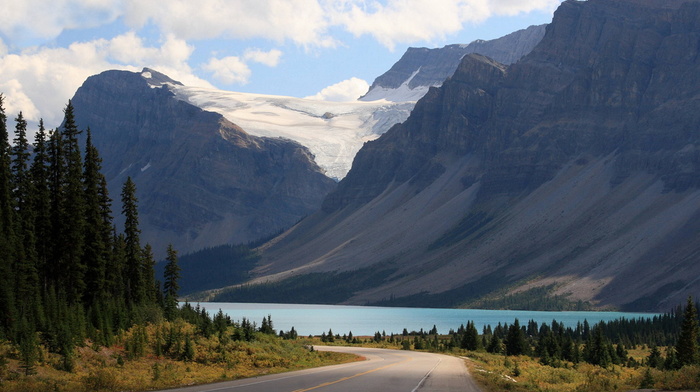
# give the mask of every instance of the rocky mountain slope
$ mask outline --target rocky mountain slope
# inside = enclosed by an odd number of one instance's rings
[[[514,63],[527,54],[538,44],[544,35],[546,25],[540,25],[517,31],[500,38],[491,40],[477,40],[467,44],[458,44],[448,45],[442,48],[409,48],[397,63],[387,72],[375,79],[367,94],[359,99],[366,101],[372,101],[384,99],[391,101],[416,101],[426,94],[429,88],[439,86],[454,73],[464,56],[468,54],[478,53],[507,65]]]
[[[541,42],[525,58],[509,67],[477,54],[464,57],[453,77],[419,101],[408,120],[361,148],[348,175],[325,200],[321,210],[262,248],[264,255],[257,269],[258,282],[279,280],[306,273],[340,272],[357,276],[384,271],[380,281],[351,293],[343,302],[454,306],[488,295],[516,294],[534,287],[555,285],[552,293],[602,306],[641,310],[666,310],[700,291],[700,32],[700,2],[692,0],[568,0],[562,3]]]
[[[219,114],[205,111],[176,98],[166,86],[179,84],[156,71],[146,69],[141,73],[109,71],[88,78],[73,97],[76,119],[81,127],[91,129],[94,143],[100,151],[104,164],[103,171],[110,186],[110,194],[118,207],[122,184],[129,175],[136,182],[143,242],[149,242],[158,254],[164,253],[167,244],[172,243],[181,253],[221,244],[246,242],[277,233],[317,209],[325,195],[335,187],[335,182],[326,176],[314,161],[309,149],[289,140],[251,136]]]

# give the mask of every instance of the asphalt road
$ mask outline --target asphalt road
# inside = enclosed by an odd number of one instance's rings
[[[480,390],[469,375],[463,360],[458,358],[444,355],[420,352],[350,347],[322,347],[316,346],[316,350],[328,350],[353,353],[367,358],[367,360],[352,363],[239,380],[183,388],[169,389],[168,392],[286,392],[305,392],[309,391],[326,392],[372,391],[387,392],[414,392],[421,391],[440,392],[465,391],[476,392]]]

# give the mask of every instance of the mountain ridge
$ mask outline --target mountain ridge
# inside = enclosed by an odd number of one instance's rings
[[[566,1],[559,7],[541,42],[520,61],[507,68],[481,55],[465,55],[456,73],[439,88],[432,88],[416,106],[410,117],[361,149],[350,172],[323,203],[323,209],[264,247],[255,282],[279,280],[302,273],[391,268],[397,270],[380,285],[355,292],[345,303],[360,304],[414,298],[402,304],[445,306],[447,295],[458,299],[448,305],[454,306],[501,289],[516,293],[534,287],[556,285],[554,293],[605,307],[640,310],[662,310],[682,301],[688,294],[699,290],[697,258],[700,251],[700,182],[700,143],[697,131],[700,120],[698,38],[695,26],[700,25],[700,5],[697,1],[641,2],[590,0],[586,2]]]
[[[538,25],[519,30],[502,37],[491,40],[476,40],[468,44],[454,44],[445,46],[441,48],[418,48],[410,47],[399,60],[386,72],[375,79],[367,93],[359,100],[370,101],[385,99],[391,101],[407,99],[417,100],[427,93],[429,87],[438,87],[448,78],[454,74],[462,58],[468,54],[477,53],[491,58],[503,64],[508,65],[516,62],[532,50],[544,35],[546,25]]]
[[[292,141],[251,136],[219,114],[205,111],[178,99],[164,84],[170,85],[174,81],[148,68],[140,73],[121,71],[107,71],[87,79],[72,99],[78,125],[91,128],[94,145],[100,150],[103,160],[103,171],[110,185],[110,193],[114,199],[121,193],[121,186],[129,175],[137,185],[143,242],[150,242],[156,252],[164,251],[168,243],[174,243],[181,252],[232,242],[243,243],[270,235],[290,226],[317,208],[323,196],[335,186],[335,182],[324,175],[306,148]]]

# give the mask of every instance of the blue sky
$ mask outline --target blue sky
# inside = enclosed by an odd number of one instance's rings
[[[389,69],[409,47],[438,47],[455,43],[468,43],[476,39],[493,39],[534,24],[548,23],[561,0],[199,0],[52,0],[14,0],[4,5],[0,20],[0,91],[5,97],[5,108],[11,120],[20,109],[29,120],[44,119],[48,127],[56,127],[60,121],[65,103],[88,76],[110,69],[139,70],[144,67],[151,67],[187,84],[214,87],[226,90],[338,100],[353,99],[364,93],[374,79]]]

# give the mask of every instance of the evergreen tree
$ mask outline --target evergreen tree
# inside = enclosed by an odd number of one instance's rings
[[[33,375],[36,372],[35,365],[38,359],[38,340],[36,336],[36,333],[29,322],[24,318],[21,319],[19,327],[19,335],[17,340],[19,348],[20,360],[20,366],[25,376]]]
[[[43,287],[48,283],[46,273],[51,252],[50,244],[51,232],[51,220],[49,182],[48,169],[47,165],[49,160],[47,148],[47,134],[42,120],[40,120],[39,129],[35,136],[34,149],[34,158],[30,170],[30,174],[32,186],[32,190],[30,202],[30,207],[33,211],[34,215],[34,230],[36,258],[36,267],[39,273]]]
[[[654,379],[651,373],[651,371],[649,367],[647,367],[645,371],[641,382],[639,388],[642,389],[652,389],[654,386]]]
[[[28,209],[27,204],[31,190],[29,185],[30,181],[28,169],[30,157],[29,146],[27,138],[27,123],[21,111],[15,119],[16,123],[14,145],[12,148],[12,164],[13,186],[13,197],[15,201],[15,208],[20,211]]]
[[[144,278],[143,283],[145,287],[145,300],[149,303],[155,303],[157,298],[156,293],[156,284],[154,268],[155,264],[155,261],[151,245],[147,243],[143,250],[143,254],[142,258],[143,262],[143,276]]]
[[[165,309],[166,317],[171,320],[173,319],[178,305],[178,297],[180,272],[180,268],[178,264],[177,253],[170,244],[167,249],[166,264],[164,270],[164,279]]]
[[[125,275],[126,269],[126,243],[124,234],[116,234],[116,230],[114,229],[112,242],[111,253],[109,260],[109,267],[106,272],[106,279],[107,291],[113,298],[117,298],[121,300],[121,302],[126,303],[127,297],[126,291],[127,279]]]
[[[82,180],[83,176],[83,165],[78,140],[79,131],[75,120],[73,104],[69,101],[64,111],[65,115],[61,137],[66,168],[63,198],[60,211],[61,223],[58,229],[63,233],[59,256],[59,267],[63,284],[69,303],[81,303],[86,289],[85,276],[87,268],[83,257],[86,231],[84,192]]]
[[[525,354],[529,351],[528,348],[528,344],[525,338],[525,335],[520,326],[518,319],[514,319],[514,324],[509,327],[507,336],[505,344],[506,346],[506,355],[520,355]]]
[[[586,362],[606,368],[613,363],[613,359],[611,355],[614,351],[609,343],[603,334],[603,329],[601,325],[597,325],[589,336],[589,338],[584,349],[584,358]]]
[[[62,272],[59,263],[59,256],[61,252],[63,240],[62,224],[62,211],[65,203],[63,198],[65,175],[65,166],[63,154],[63,145],[60,132],[54,130],[49,134],[48,149],[48,179],[50,222],[49,229],[49,237],[43,240],[47,242],[47,256],[50,257],[46,261],[44,270],[48,285],[57,288],[61,287],[61,278]]]
[[[693,302],[692,297],[689,297],[683,314],[683,319],[680,333],[676,347],[676,354],[679,367],[680,366],[696,364],[699,362],[700,356],[700,350],[698,346],[698,339],[699,335],[698,324],[698,313]]]
[[[488,345],[487,350],[489,353],[500,354],[503,352],[502,342],[500,338],[495,334],[493,334],[490,340]]]
[[[654,345],[651,349],[651,351],[648,358],[647,359],[647,363],[648,367],[655,368],[662,368],[663,364],[663,359],[660,351],[656,345]]]
[[[101,172],[101,160],[98,152],[92,143],[92,137],[89,127],[87,133],[85,158],[84,162],[83,179],[85,207],[85,220],[87,229],[85,231],[85,248],[83,254],[83,263],[86,267],[85,275],[87,286],[84,300],[86,304],[94,304],[99,300],[103,300],[107,297],[106,286],[106,272],[111,226],[111,221],[106,221],[103,216],[102,196],[101,189],[104,178]]]
[[[0,94],[0,338],[9,335],[14,317],[14,299],[13,295],[14,279],[13,264],[14,242],[14,212],[11,194],[12,185],[11,168],[11,159],[9,139],[7,128],[7,120],[3,104],[4,96]]]
[[[461,342],[461,348],[468,350],[475,351],[479,348],[478,332],[473,322],[472,321],[468,321],[466,329]]]
[[[19,318],[26,318],[26,322],[30,324],[30,328],[34,329],[41,318],[41,311],[39,287],[39,278],[36,260],[36,242],[34,230],[35,212],[31,205],[31,198],[34,192],[29,170],[29,144],[26,136],[27,130],[27,124],[20,111],[16,121],[14,145],[12,149],[13,202],[14,208],[16,212],[14,253],[15,257],[14,264],[16,309]]]
[[[140,245],[140,230],[138,226],[138,211],[135,184],[129,176],[122,189],[122,212],[125,218],[124,234],[125,236],[125,262],[126,284],[126,294],[128,303],[133,304],[139,304],[143,303],[146,297],[146,292],[144,283],[143,264],[142,249]]]

